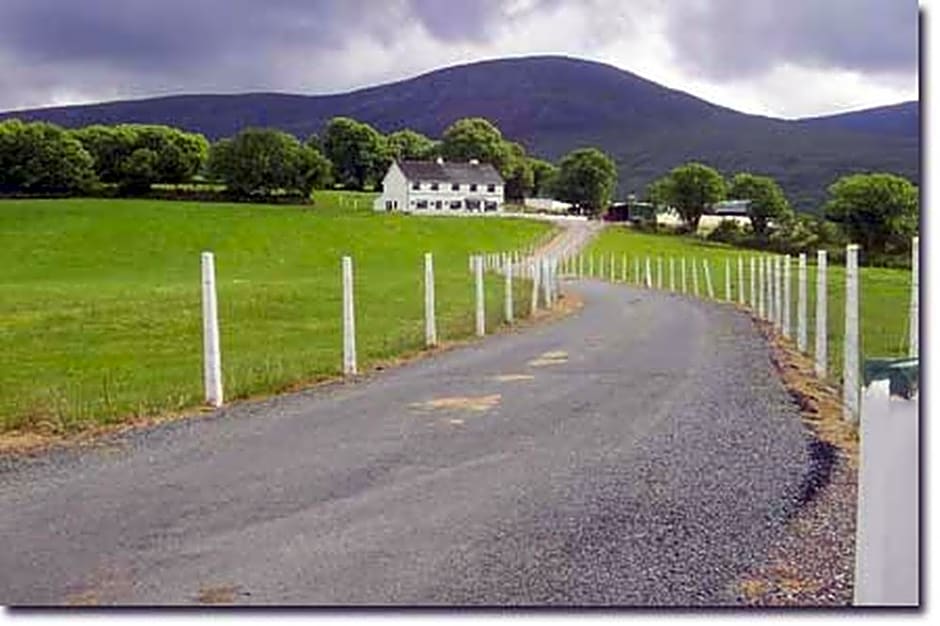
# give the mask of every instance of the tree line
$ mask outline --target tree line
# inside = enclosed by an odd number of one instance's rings
[[[919,232],[919,189],[907,179],[890,173],[862,173],[843,176],[829,186],[823,217],[795,212],[781,188],[773,178],[748,172],[736,173],[727,181],[717,170],[701,163],[692,162],[677,167],[648,186],[645,197],[658,212],[670,207],[678,213],[688,231],[696,232],[701,217],[716,203],[728,199],[749,200],[747,212],[751,226],[749,232],[732,221],[724,221],[708,236],[712,239],[736,245],[789,253],[805,252],[820,248],[830,249],[836,258],[840,258],[842,248],[848,241],[859,243],[869,264],[907,265],[912,237]]]
[[[302,141],[287,133],[272,128],[248,128],[211,144],[203,135],[167,126],[138,124],[94,125],[69,130],[46,122],[24,122],[14,118],[0,123],[0,193],[33,195],[52,194],[91,194],[106,187],[128,196],[147,194],[154,185],[178,185],[195,181],[209,181],[223,184],[228,195],[250,198],[287,194],[308,198],[314,189],[336,186],[352,190],[376,189],[393,159],[427,160],[439,157],[456,161],[477,160],[494,165],[506,182],[505,195],[512,202],[531,196],[551,195],[576,203],[591,212],[599,212],[610,202],[616,186],[616,169],[611,159],[595,149],[578,149],[554,164],[528,154],[521,144],[505,138],[497,126],[482,118],[465,118],[452,123],[437,141],[408,128],[384,135],[368,124],[346,117],[335,117],[326,124],[321,136],[313,135]]]

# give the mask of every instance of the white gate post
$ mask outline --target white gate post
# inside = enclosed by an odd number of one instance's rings
[[[504,275],[504,283],[505,293],[504,295],[505,321],[510,324],[514,322],[513,299],[513,287],[512,283],[513,279],[513,268],[512,264],[507,264]]]
[[[725,256],[725,300],[731,303],[731,259]]]
[[[223,403],[223,392],[221,370],[221,362],[214,257],[213,252],[203,252],[201,256],[202,292],[204,366],[204,383],[205,401],[209,406],[220,407]]]
[[[911,357],[919,357],[919,236],[912,237],[912,279],[910,303],[909,318],[909,340],[908,355]]]
[[[342,260],[343,294],[343,369],[344,375],[357,375],[357,368],[354,303],[353,272],[352,257],[343,255]]]
[[[815,328],[815,348],[814,352],[815,360],[815,375],[820,378],[826,378],[828,365],[827,347],[828,349],[827,334],[828,330],[827,317],[827,254],[825,250],[817,250],[817,276],[816,299]]]
[[[783,287],[783,311],[782,315],[783,331],[784,337],[789,339],[791,335],[791,270],[792,260],[789,254],[783,257],[784,266],[783,277],[784,284]]]
[[[652,282],[651,265],[649,256],[646,256],[645,263],[645,288],[652,288]]]
[[[671,256],[669,258],[669,288],[671,292],[675,292],[676,288],[675,263],[675,258]]]
[[[737,259],[738,283],[738,303],[741,307],[745,305],[745,288],[744,265],[743,258],[739,255]]]
[[[476,336],[485,336],[485,294],[483,274],[483,257],[477,256],[475,259],[475,273],[476,311],[475,319],[476,325]]]
[[[432,253],[429,252],[424,254],[425,268],[425,316],[426,346],[433,347],[437,345],[436,319],[435,308],[435,291],[433,261]]]
[[[846,248],[845,333],[843,347],[843,391],[844,397],[843,406],[844,419],[857,423],[859,416],[859,400],[860,396],[859,375],[859,299],[858,244],[848,244]]]
[[[797,328],[797,346],[800,352],[806,353],[807,349],[807,258],[805,253],[800,253],[798,261]]]
[[[705,282],[706,288],[706,293],[708,298],[714,300],[714,295],[713,284],[711,278],[710,266],[707,259],[703,259],[702,263]]]

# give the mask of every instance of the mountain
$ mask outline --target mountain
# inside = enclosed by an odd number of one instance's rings
[[[816,130],[846,130],[867,133],[912,137],[918,137],[920,133],[920,113],[918,100],[899,104],[799,120],[799,126]]]
[[[916,181],[919,177],[919,137],[903,130],[909,127],[893,118],[913,115],[919,121],[917,106],[902,105],[897,112],[884,108],[866,118],[866,112],[806,120],[790,121],[744,114],[662,86],[609,65],[565,57],[545,56],[486,61],[439,70],[406,80],[341,94],[314,96],[262,93],[231,95],[186,95],[9,112],[0,116],[44,120],[72,127],[93,123],[139,122],[168,124],[203,133],[213,139],[229,135],[246,126],[275,126],[301,137],[320,132],[331,116],[345,115],[370,123],[385,132],[407,127],[437,138],[454,119],[482,115],[497,124],[508,138],[522,142],[531,153],[552,160],[577,147],[598,146],[618,162],[620,193],[642,193],[648,183],[674,166],[690,160],[706,161],[727,175],[744,170],[772,175],[780,181],[794,205],[805,210],[817,210],[825,195],[826,186],[845,173],[872,170],[893,171]]]

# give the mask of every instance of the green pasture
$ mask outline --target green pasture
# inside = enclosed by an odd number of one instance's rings
[[[695,259],[701,293],[705,295],[702,260],[709,263],[716,300],[725,299],[726,260],[730,261],[732,300],[738,302],[738,258],[744,258],[746,302],[750,301],[750,258],[761,256],[759,251],[740,249],[687,236],[641,233],[626,227],[616,226],[606,229],[584,253],[596,255],[598,269],[603,257],[606,277],[611,253],[615,263],[615,279],[620,280],[623,255],[627,256],[628,282],[635,282],[634,259],[639,258],[644,272],[646,257],[650,257],[654,286],[656,281],[657,258],[663,258],[663,286],[668,289],[669,258],[676,259],[676,281],[679,290],[679,258],[687,258],[689,290],[692,284],[691,268]],[[861,267],[860,272],[860,326],[862,359],[881,356],[906,356],[908,347],[908,317],[912,272],[905,270]],[[833,380],[841,380],[844,321],[845,271],[843,266],[835,265],[830,261],[828,265],[827,322],[829,340],[827,357],[829,374]],[[812,355],[815,344],[816,255],[808,255],[808,352]],[[794,256],[791,271],[791,321],[795,341],[797,294],[797,260]]]
[[[473,286],[467,260],[470,252],[519,250],[550,234],[550,225],[526,220],[388,215],[371,213],[372,193],[318,192],[311,207],[88,199],[1,201],[0,211],[0,430],[43,426],[63,433],[88,424],[187,409],[202,403],[200,252],[214,251],[216,260],[224,385],[227,399],[278,391],[300,381],[314,381],[341,372],[341,255],[352,254],[354,262],[359,363],[362,370],[381,360],[423,348],[423,253],[434,253],[439,335],[445,341],[473,333]],[[486,280],[488,326],[498,325],[502,314],[502,281],[493,275]],[[517,316],[529,314],[525,285],[518,284]]]

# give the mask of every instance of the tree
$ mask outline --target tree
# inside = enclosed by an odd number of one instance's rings
[[[531,194],[534,182],[534,174],[522,145],[514,142],[505,142],[504,147],[507,155],[500,173],[505,181],[505,195],[508,200],[521,201],[527,196]]]
[[[92,125],[70,131],[71,135],[78,140],[93,158],[95,171],[99,179],[105,183],[118,183],[121,178],[121,162],[130,156],[137,147],[137,134],[132,125],[107,126],[103,125]]]
[[[55,193],[85,191],[95,182],[93,159],[77,140],[59,126],[43,122],[25,123],[17,119],[0,122],[0,190],[28,193]]]
[[[503,138],[501,131],[489,121],[483,118],[465,118],[456,121],[445,130],[440,148],[441,155],[446,159],[458,161],[468,161],[472,159],[491,164],[506,177],[506,167],[513,155]]]
[[[910,238],[918,232],[919,204],[919,189],[905,178],[889,173],[873,173],[844,176],[827,188],[830,198],[825,206],[825,216],[841,225],[846,235],[853,241],[859,243],[867,254],[876,255],[908,249]]]
[[[675,208],[692,233],[697,231],[701,216],[709,205],[726,198],[726,183],[720,174],[714,169],[703,164],[692,162],[674,168],[664,179],[660,179],[651,184],[648,194],[656,205],[667,205]]]
[[[273,129],[247,128],[231,138],[218,141],[210,148],[209,171],[213,177],[224,182],[231,193],[238,196],[271,195],[284,191],[298,193],[308,197],[315,186],[326,184],[329,179],[329,162],[318,152],[310,146],[304,146],[292,135]]]
[[[793,212],[781,188],[772,178],[748,173],[739,173],[733,177],[728,195],[734,199],[749,200],[748,213],[754,233],[759,237],[765,237],[767,233],[767,224],[770,219],[780,220]]]
[[[402,160],[421,160],[430,158],[436,147],[436,143],[424,135],[409,129],[403,129],[392,133],[387,136],[388,153],[392,158]]]
[[[332,162],[334,175],[338,183],[354,189],[362,189],[366,186],[378,183],[384,175],[391,160],[385,137],[372,127],[347,117],[335,117],[328,123],[324,133],[323,144],[325,155]]]
[[[591,213],[598,214],[609,205],[617,180],[617,172],[614,162],[602,152],[594,148],[577,149],[560,160],[556,186],[556,195],[560,200],[577,205]]]
[[[551,197],[553,193],[553,186],[556,180],[558,173],[558,168],[550,162],[535,158],[530,157],[528,160],[529,166],[533,173],[532,195],[536,197]]]

